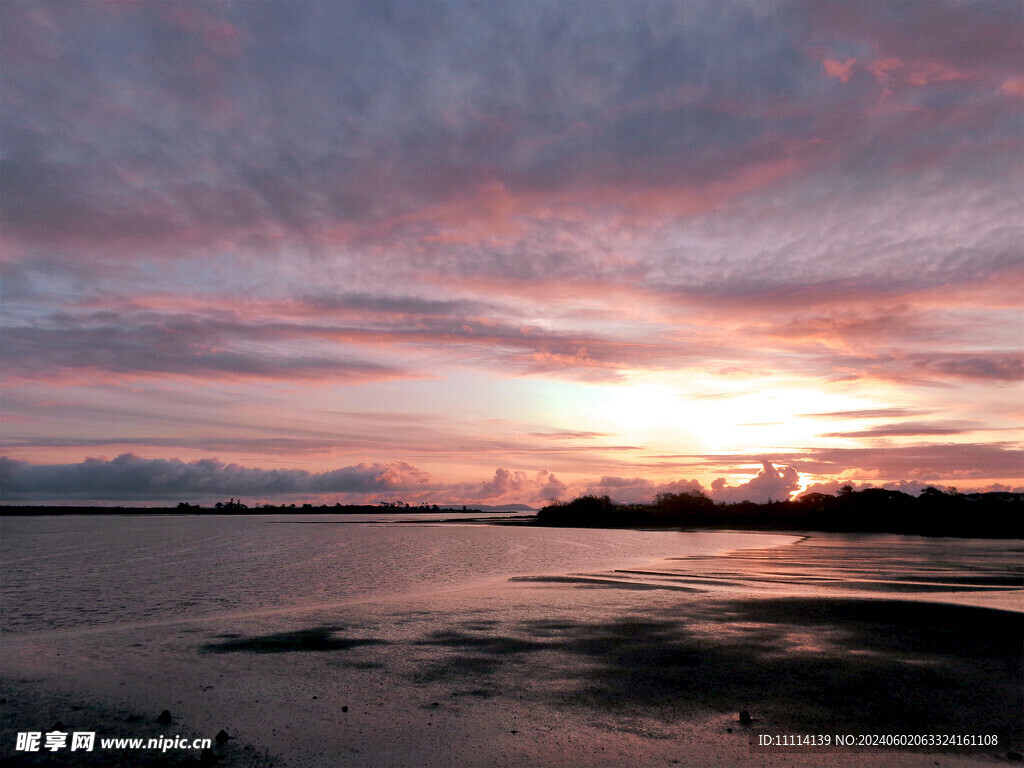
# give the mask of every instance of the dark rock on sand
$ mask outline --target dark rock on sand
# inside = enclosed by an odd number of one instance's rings
[[[172,721],[172,717],[169,710],[164,709],[156,719],[157,723],[164,725],[170,724]]]
[[[198,765],[201,768],[212,768],[218,761],[218,756],[209,748],[202,749],[202,751],[198,760]]]
[[[343,713],[347,713],[348,711],[348,706],[342,706],[341,710]]]
[[[752,722],[752,718],[747,710],[744,710],[739,713],[739,721],[741,724],[748,725]]]
[[[215,736],[215,743],[219,746],[223,745],[229,741],[231,737],[225,730],[221,729]]]

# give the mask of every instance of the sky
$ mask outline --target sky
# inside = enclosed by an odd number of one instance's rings
[[[778,499],[809,490],[833,492],[842,485],[1005,491],[1024,487],[1024,315],[1024,6],[1017,0],[890,2],[598,2],[73,2],[0,3],[0,315],[1,501],[274,502],[542,504],[591,492],[627,502],[698,488],[719,501]]]

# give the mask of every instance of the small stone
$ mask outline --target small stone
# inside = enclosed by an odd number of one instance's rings
[[[215,741],[218,746],[222,746],[229,741],[231,737],[225,730],[221,729],[215,736]]]
[[[201,753],[198,762],[198,766],[201,768],[212,768],[218,761],[218,757],[210,748],[204,748]]]
[[[343,713],[347,713],[348,711],[348,706],[342,706],[341,710]]]
[[[739,713],[739,722],[745,725],[749,725],[752,721],[750,714],[747,710],[744,710]]]
[[[734,728],[728,727],[726,729],[728,733],[732,733]]]
[[[172,723],[172,717],[168,709],[164,709],[157,718],[156,722],[164,725]]]
[[[62,721],[58,720],[51,727],[50,731],[61,731],[65,730],[66,726]]]

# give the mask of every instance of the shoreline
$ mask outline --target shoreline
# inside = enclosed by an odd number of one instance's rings
[[[98,516],[102,515],[119,516],[136,515],[145,516],[257,516],[345,515],[446,514],[507,514],[537,512],[531,509],[518,510],[446,507],[435,505],[431,507],[394,507],[374,505],[349,505],[306,507],[267,507],[227,506],[220,508],[203,508],[196,505],[180,507],[87,506],[65,505],[0,505],[0,517],[45,516]]]
[[[275,520],[274,524],[314,525],[397,524],[473,524],[518,527],[531,527],[554,530],[566,529],[643,531],[746,533],[773,535],[892,535],[942,539],[1024,541],[1024,531],[996,532],[984,530],[973,533],[965,530],[941,531],[893,529],[882,526],[862,528],[812,527],[793,525],[794,521],[754,523],[750,521],[723,520],[719,523],[704,521],[694,524],[651,525],[642,523],[598,524],[585,525],[578,521],[562,523],[545,523],[538,520],[539,513],[526,515],[527,511],[442,509],[351,506],[346,508],[320,507],[310,509],[290,508],[193,509],[121,507],[45,507],[0,505],[0,520],[36,517],[175,517],[198,518],[235,517],[280,517],[377,516],[454,514],[460,517],[425,520]]]

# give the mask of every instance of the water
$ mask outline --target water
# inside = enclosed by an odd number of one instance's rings
[[[750,765],[747,729],[735,727],[737,711],[750,707],[757,727],[811,733],[824,722],[848,733],[911,733],[923,722],[937,733],[994,733],[1011,748],[1019,742],[1020,618],[1024,581],[1020,542],[861,535],[797,536],[747,533],[558,529],[437,522],[400,514],[357,521],[352,516],[111,516],[0,518],[0,677],[5,703],[0,746],[14,743],[14,732],[44,729],[58,717],[72,730],[154,735],[231,733],[234,764],[316,768],[411,765],[667,765],[687,754],[704,764]],[[158,730],[152,719],[165,708],[173,712],[173,730]],[[848,766],[865,764],[859,752],[843,763]],[[887,752],[873,764],[891,765]]]
[[[410,518],[373,516],[363,523],[350,516],[210,516],[103,516],[17,517],[0,519],[0,561],[3,567],[0,632],[14,634],[110,627],[342,604],[440,590],[452,590],[514,576],[633,567],[659,558],[717,554],[738,548],[769,546],[794,541],[792,536],[716,532],[698,533],[508,527],[466,524],[409,523],[387,522]]]

